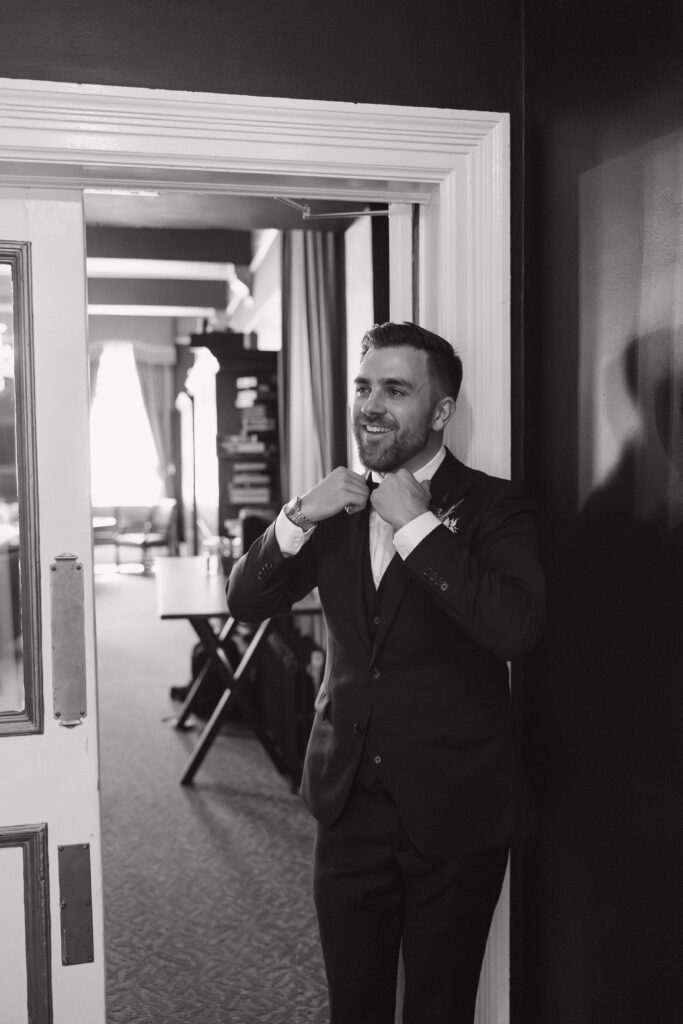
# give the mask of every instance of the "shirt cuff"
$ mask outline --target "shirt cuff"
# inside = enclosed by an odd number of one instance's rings
[[[275,523],[275,535],[282,554],[286,557],[292,556],[297,554],[315,530],[315,526],[305,532],[289,520],[282,509],[279,513]]]
[[[432,511],[426,511],[395,532],[393,539],[394,546],[401,558],[405,560],[419,543],[439,525],[440,521]]]

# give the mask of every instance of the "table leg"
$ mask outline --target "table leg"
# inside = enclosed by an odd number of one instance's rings
[[[174,729],[183,729],[187,719],[192,711],[196,699],[213,663],[210,655],[207,650],[207,660],[192,683],[177,717],[173,722]],[[237,620],[230,616],[223,626],[215,643],[222,644],[228,639],[237,624]],[[204,620],[194,620],[189,620],[203,644],[208,633],[202,627],[198,628],[198,623]],[[209,625],[208,630],[212,637],[216,637]]]
[[[235,701],[244,710],[245,716],[277,768],[282,772],[286,767],[270,738],[257,721],[246,704],[242,707],[239,703],[239,693],[242,683],[242,679],[257,648],[268,630],[271,620],[268,619],[261,623],[249,644],[239,664],[233,673],[224,651],[218,644],[218,637],[205,620],[198,620],[193,623],[215,667],[225,682],[225,690],[204,729],[192,753],[181,779],[181,785],[190,785],[220,728],[224,714]]]

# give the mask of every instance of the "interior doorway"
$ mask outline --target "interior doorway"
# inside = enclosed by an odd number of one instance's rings
[[[463,408],[477,410],[459,423],[456,448],[470,463],[505,476],[509,470],[509,200],[508,121],[506,115],[477,112],[418,110],[242,97],[238,98],[9,81],[0,83],[0,179],[5,186],[79,190],[84,187],[191,187],[203,192],[280,193],[299,198],[346,199],[351,196],[373,202],[418,203],[425,209],[421,224],[420,310],[422,323],[454,339],[470,369]],[[484,976],[487,1021],[507,1019],[507,918],[504,911],[495,926]],[[408,260],[394,268],[392,287],[395,296],[411,293],[413,270]]]
[[[207,1011],[260,1021],[327,1020],[324,979],[305,866],[311,860],[312,822],[239,718],[225,723],[196,793],[184,791],[179,783],[182,765],[212,706],[203,707],[179,735],[170,723],[180,704],[171,697],[186,688],[194,661],[194,638],[186,622],[159,622],[155,615],[154,579],[145,579],[139,560],[117,565],[106,534],[96,534],[94,558],[99,670],[103,872],[108,1016],[113,1020],[162,1012],[168,1022],[187,1020],[205,1000]],[[236,326],[271,352],[281,347],[271,306],[282,302],[281,259],[265,245],[281,247],[283,231],[331,230],[341,235],[358,222],[359,204],[335,202],[318,205],[336,215],[305,225],[296,209],[269,199],[192,196],[178,192],[146,196],[86,192],[84,196],[91,346],[100,361],[94,372],[93,411],[104,394],[119,391],[119,410],[112,408],[111,437],[121,442],[120,417],[131,423],[133,403],[125,397],[123,374],[110,381],[124,347],[131,368],[138,360],[175,358],[174,385],[168,395],[175,404],[188,372],[195,375],[192,414],[198,428],[195,439],[210,474],[217,483],[215,366],[207,368],[205,383],[195,382],[209,353],[189,344],[204,332],[217,341]],[[375,267],[380,297],[389,294],[387,209],[382,217],[367,218],[362,245],[353,241],[354,269],[370,268],[369,294],[355,311],[366,327],[389,314],[373,304],[372,224],[376,224]],[[106,510],[121,515],[126,500],[141,502],[154,481],[134,489],[133,473],[118,499],[114,488],[93,499],[100,520]],[[225,279],[216,296],[225,308],[201,306],[208,294],[202,276],[218,278],[222,268]],[[172,453],[176,471],[171,477],[182,505],[184,460]],[[102,475],[94,464],[91,479],[114,485],[111,456]],[[224,526],[206,511],[200,501],[200,522],[204,531]],[[195,968],[185,976],[179,966],[189,945],[194,949]],[[361,283],[356,275],[349,305],[359,306]],[[181,531],[182,551],[193,553],[192,535]],[[152,282],[153,301],[145,309],[145,282]],[[262,919],[262,928],[248,928],[248,919]],[[129,863],[134,856],[138,865],[132,883]],[[167,307],[158,303],[168,286]],[[186,305],[181,309],[177,295],[183,290]],[[188,284],[198,280],[196,299]],[[278,273],[266,262],[276,257]],[[153,252],[168,259],[144,259]],[[173,841],[158,842],[164,831]],[[135,756],[121,756],[132,745]],[[245,235],[250,257],[245,264]]]

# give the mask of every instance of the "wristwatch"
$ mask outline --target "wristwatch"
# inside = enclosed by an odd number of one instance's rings
[[[301,498],[297,496],[284,506],[284,512],[288,520],[305,532],[313,528],[316,524],[301,512]]]

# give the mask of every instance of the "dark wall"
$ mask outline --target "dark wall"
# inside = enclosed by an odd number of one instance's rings
[[[332,4],[251,2],[138,0],[86,3],[81,0],[5,0],[2,6],[2,76],[257,95],[511,111],[512,116],[513,376],[518,397],[524,377],[526,400],[514,403],[515,468],[520,470],[523,444],[528,481],[540,500],[540,527],[549,581],[549,619],[544,643],[526,666],[522,698],[525,751],[538,795],[541,830],[518,863],[514,893],[513,1012],[517,1024],[677,1024],[683,1019],[680,952],[683,947],[683,817],[681,813],[683,662],[683,555],[680,471],[683,150],[683,15],[671,0],[526,0],[523,62],[521,0],[433,0],[419,6],[386,0]],[[524,266],[525,352],[521,353],[521,287]],[[526,69],[523,140],[522,66]]]
[[[515,891],[523,946],[515,952],[514,1019],[524,1024],[679,1024],[683,1017],[683,810],[681,806],[683,693],[683,293],[683,15],[673,4],[529,0],[526,5],[525,229],[526,459],[528,478],[541,502],[541,531],[549,582],[549,620],[543,645],[527,663],[523,703],[525,748],[539,799],[542,828],[524,856]]]
[[[309,0],[251,0],[247,3],[224,0],[58,0],[3,0],[1,16],[0,77],[237,94],[511,112],[512,132],[512,315],[515,377],[520,384],[522,160],[522,0],[427,0],[418,7],[403,0],[346,0],[342,3],[314,3]],[[517,433],[521,433],[521,416],[516,416]]]
[[[505,110],[519,97],[520,5],[496,0],[432,0],[419,6],[387,0],[347,0],[343,3],[312,4],[309,0],[250,0],[249,4],[226,0],[122,0],[2,0],[2,58],[0,74],[7,77],[240,94]]]

